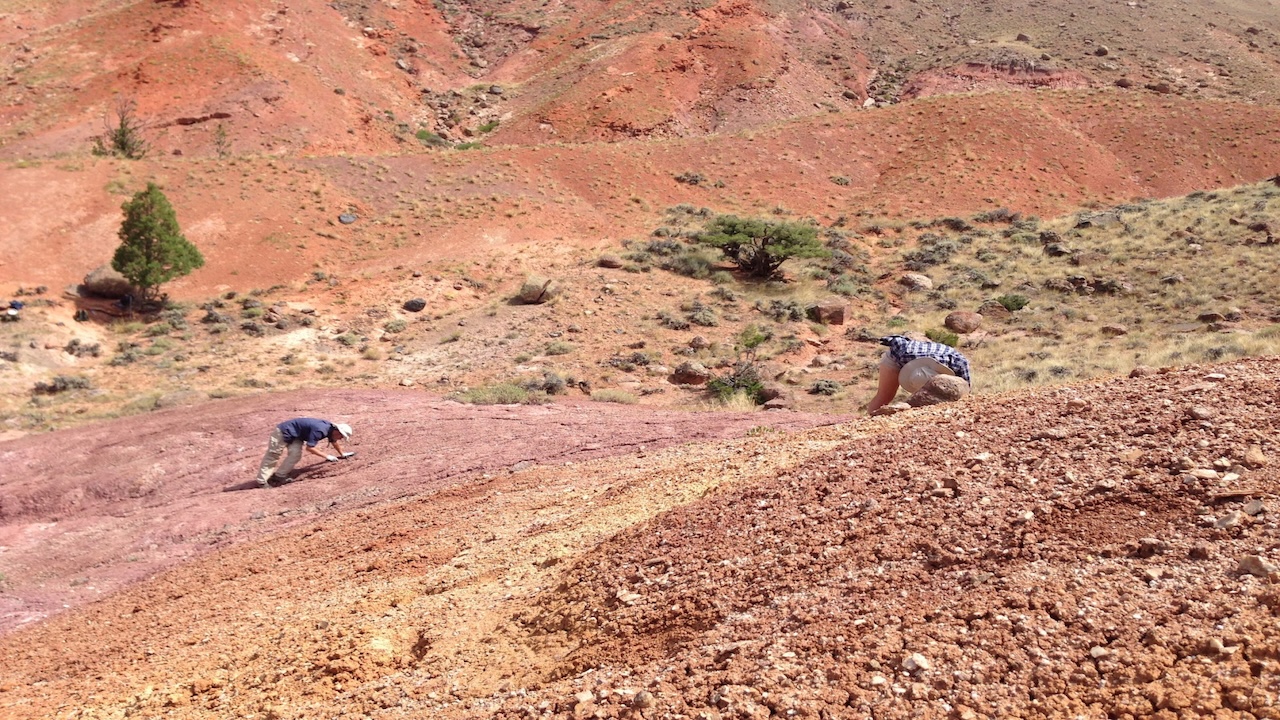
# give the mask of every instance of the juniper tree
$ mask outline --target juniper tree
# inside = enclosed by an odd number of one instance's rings
[[[125,216],[118,233],[121,243],[114,255],[111,265],[141,291],[143,301],[157,299],[160,285],[174,278],[185,275],[204,265],[204,258],[197,248],[182,235],[173,208],[159,187],[152,182],[122,206]]]
[[[696,236],[697,242],[719,248],[727,258],[753,277],[767,278],[776,274],[780,266],[789,258],[825,257],[830,253],[817,238],[816,227],[802,223],[782,222],[722,215],[711,221],[705,230]]]

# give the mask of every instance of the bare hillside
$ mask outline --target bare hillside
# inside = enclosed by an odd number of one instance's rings
[[[791,716],[964,717],[1158,716],[1274,717],[1278,694],[1276,567],[1280,545],[1275,518],[1276,361],[1269,358],[1040,391],[798,433],[764,426],[740,440],[656,449],[585,462],[518,467],[358,501],[299,517],[268,537],[231,528],[244,541],[198,557],[142,583],[11,633],[0,644],[5,674],[0,703],[8,717],[249,716],[737,718]],[[398,446],[366,464],[275,491],[243,493],[271,504],[299,493],[309,507],[339,487],[376,486],[388,475],[379,468],[430,442],[432,427],[400,422],[388,414],[361,441]],[[86,452],[117,445],[107,432],[78,434]],[[459,445],[458,456],[495,445],[487,437]],[[138,450],[159,459],[162,439],[156,435]],[[554,416],[526,418],[530,428],[554,429]],[[53,438],[6,445],[8,455]],[[183,513],[181,501],[162,505],[165,515]]]

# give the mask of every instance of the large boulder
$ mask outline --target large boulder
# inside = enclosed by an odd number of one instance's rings
[[[711,379],[712,373],[704,366],[700,363],[694,362],[685,362],[678,365],[670,377],[670,382],[682,385],[697,385],[706,383]]]
[[[933,289],[933,282],[928,276],[918,273],[906,273],[900,277],[898,282],[910,291],[925,291]]]
[[[844,301],[834,298],[827,298],[807,308],[809,317],[819,323],[826,325],[844,325],[848,305]]]
[[[421,298],[412,298],[404,303],[403,307],[406,311],[413,312],[420,312],[425,309],[427,303],[425,299]]]
[[[518,296],[521,301],[527,304],[538,304],[547,302],[560,294],[561,288],[560,284],[553,279],[549,279],[538,275],[529,275],[521,286]]]
[[[1013,313],[1001,303],[994,299],[983,302],[977,311],[983,318],[1004,319],[1009,319]]]
[[[86,294],[108,298],[118,299],[131,294],[135,294],[136,290],[124,276],[109,265],[103,265],[90,272],[84,279],[80,289]]]
[[[912,395],[907,402],[914,407],[920,407],[949,402],[958,401],[970,392],[970,385],[959,377],[951,375],[935,375],[921,389]]]
[[[959,334],[968,334],[974,332],[980,328],[984,316],[979,313],[967,311],[955,311],[946,316],[944,323],[945,327],[950,330]]]

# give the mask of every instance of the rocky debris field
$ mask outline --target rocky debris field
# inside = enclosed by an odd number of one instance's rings
[[[1258,359],[991,397],[811,430],[786,431],[767,422],[791,413],[760,413],[744,437],[576,462],[523,466],[306,518],[271,535],[201,556],[97,602],[12,632],[0,642],[0,712],[9,717],[500,718],[1037,717],[1275,717],[1280,681],[1280,539],[1276,521],[1280,359]]]

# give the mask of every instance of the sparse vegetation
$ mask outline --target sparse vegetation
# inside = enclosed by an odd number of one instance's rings
[[[544,404],[549,401],[545,394],[537,392],[531,392],[517,385],[508,383],[470,388],[456,395],[457,399],[463,402],[480,405],[505,404]]]
[[[112,113],[104,119],[105,128],[103,133],[93,139],[93,152],[97,155],[112,155],[133,160],[143,159],[151,149],[143,134],[145,124],[138,118],[136,101],[130,98],[116,97]]]

